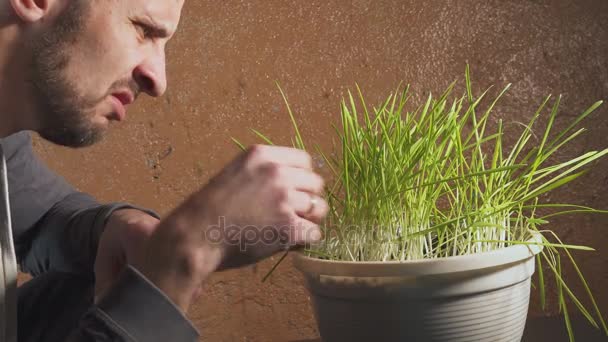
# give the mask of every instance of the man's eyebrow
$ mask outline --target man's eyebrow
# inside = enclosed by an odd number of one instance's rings
[[[149,30],[149,34],[157,38],[167,38],[172,35],[171,30],[166,26],[154,20],[148,16],[146,16],[136,21],[146,26],[146,29]]]

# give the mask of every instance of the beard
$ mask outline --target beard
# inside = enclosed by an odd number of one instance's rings
[[[70,147],[82,147],[91,145],[100,141],[106,128],[93,124],[94,109],[101,99],[88,99],[80,94],[74,84],[67,77],[67,67],[70,61],[69,48],[74,46],[79,34],[82,30],[91,5],[89,0],[73,0],[51,28],[32,43],[31,73],[29,79],[33,93],[38,132],[43,138],[57,144]]]

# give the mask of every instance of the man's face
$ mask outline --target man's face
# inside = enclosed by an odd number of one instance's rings
[[[75,147],[90,145],[101,139],[111,120],[122,120],[125,115],[125,106],[134,101],[141,90],[153,96],[161,96],[166,88],[165,63],[165,44],[175,31],[180,17],[183,0],[69,0],[66,8],[59,17],[40,34],[32,44],[32,60],[30,80],[36,105],[37,119],[41,136],[57,144]]]

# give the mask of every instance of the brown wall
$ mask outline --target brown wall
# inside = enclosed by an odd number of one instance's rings
[[[305,138],[327,146],[331,136],[330,124],[338,119],[338,103],[345,90],[358,82],[372,103],[387,95],[401,81],[412,84],[416,92],[440,91],[464,72],[465,62],[470,62],[477,90],[493,84],[499,87],[514,83],[495,115],[509,122],[528,119],[546,94],[564,94],[558,127],[598,99],[608,100],[608,0],[489,1],[349,0],[280,1],[276,0],[224,1],[186,0],[180,31],[168,47],[169,92],[160,100],[145,99],[131,109],[128,121],[114,128],[105,142],[90,149],[74,151],[37,143],[37,148],[46,161],[76,185],[103,200],[128,200],[164,213],[197,188],[238,152],[229,137],[254,142],[247,128],[258,128],[285,145],[292,133],[275,80],[280,82],[302,122]],[[265,285],[259,282],[274,260],[259,265],[212,276],[203,297],[190,315],[208,341],[284,341],[315,338],[317,334],[308,298],[300,276],[287,261]],[[605,314],[608,318],[608,292],[604,290],[608,275],[608,216],[578,216],[556,220],[550,225],[569,243],[587,244],[598,249],[595,253],[576,253]],[[608,160],[601,161],[589,175],[551,196],[554,201],[568,201],[608,210]],[[608,105],[604,105],[586,124],[589,132],[561,155],[569,158],[586,150],[608,147]],[[531,315],[540,315],[535,304]]]

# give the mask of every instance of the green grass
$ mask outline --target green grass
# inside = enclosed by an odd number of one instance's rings
[[[577,117],[563,130],[555,131],[554,126],[561,98],[546,97],[528,123],[524,124],[514,144],[509,149],[504,142],[505,130],[502,120],[490,125],[489,119],[497,102],[508,90],[508,85],[497,97],[489,98],[489,91],[474,96],[468,68],[465,76],[466,94],[454,97],[454,82],[438,99],[430,95],[422,105],[409,112],[409,87],[400,87],[377,106],[369,108],[359,87],[354,95],[351,91],[340,105],[340,126],[334,126],[337,148],[336,154],[329,154],[316,147],[315,151],[322,155],[333,176],[327,191],[330,212],[323,227],[324,242],[307,251],[309,256],[332,260],[364,261],[402,261],[446,257],[485,252],[517,244],[528,244],[533,232],[542,232],[542,253],[537,256],[541,302],[545,306],[545,283],[548,279],[543,272],[543,264],[550,269],[557,286],[559,308],[564,315],[570,339],[574,341],[566,298],[597,328],[601,327],[608,336],[608,330],[593,296],[569,249],[591,251],[589,247],[564,244],[547,226],[549,218],[571,213],[607,213],[593,208],[568,204],[540,202],[541,196],[580,178],[597,160],[608,154],[608,149],[588,152],[566,161],[553,162],[555,153],[586,131],[579,126],[602,102],[597,102]],[[591,309],[586,308],[562,278],[562,257],[566,257],[573,266],[591,304]],[[295,117],[282,91],[296,135],[293,141],[295,147],[307,150]],[[548,115],[545,126],[539,127],[539,117],[547,111]],[[271,145],[272,140],[256,130],[256,135]],[[541,217],[538,211],[552,211]]]

